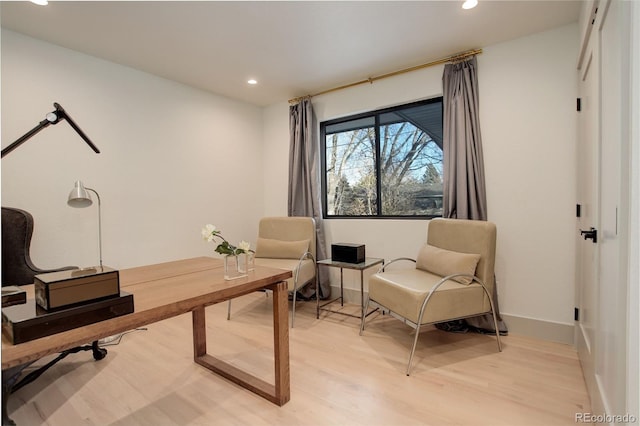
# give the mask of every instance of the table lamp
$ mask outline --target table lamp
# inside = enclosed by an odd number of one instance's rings
[[[93,192],[96,196],[98,201],[98,216],[99,238],[99,254],[100,258],[99,262],[101,270],[103,269],[102,252],[101,222],[101,202],[99,194],[94,189],[85,187],[81,181],[77,180],[72,190],[69,195],[67,203],[70,206],[76,208],[84,208],[92,205],[93,201],[90,195],[89,191]]]

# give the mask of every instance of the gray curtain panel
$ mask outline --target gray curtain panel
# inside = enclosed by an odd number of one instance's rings
[[[443,80],[443,127],[445,170],[445,176],[443,190],[443,216],[450,218],[464,218],[478,220],[487,220],[487,211],[484,166],[481,136],[480,132],[477,72],[477,62],[475,57],[458,63],[445,65]]]
[[[289,110],[290,126],[289,182],[288,203],[288,216],[296,216],[313,217],[316,225],[316,239],[317,243],[316,252],[317,260],[322,260],[326,258],[325,240],[323,229],[320,176],[319,169],[319,141],[315,132],[316,122],[310,99],[305,99],[294,105],[291,105]],[[330,297],[330,285],[326,268],[319,268],[319,277],[320,297],[325,298]],[[314,293],[313,286],[308,285],[300,291],[303,297],[311,297]]]
[[[443,216],[449,218],[480,220],[487,220],[487,207],[484,166],[479,117],[479,100],[476,56],[457,63],[445,65],[443,76],[443,148],[445,165],[444,169],[445,175],[443,189]],[[489,332],[495,333],[492,315],[483,315],[465,320],[466,325]],[[494,285],[494,301],[500,332],[507,333],[507,327],[500,317],[498,301],[497,285]],[[456,327],[450,324],[439,328],[448,329]]]

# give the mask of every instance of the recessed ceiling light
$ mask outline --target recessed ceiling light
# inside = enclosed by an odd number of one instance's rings
[[[40,6],[48,5],[48,0],[31,0],[31,2],[37,5],[42,5]]]
[[[250,79],[246,82],[251,85],[255,85],[257,84],[257,80],[253,79]]]
[[[471,9],[477,6],[478,4],[478,0],[467,0],[463,3],[462,8],[465,9]]]

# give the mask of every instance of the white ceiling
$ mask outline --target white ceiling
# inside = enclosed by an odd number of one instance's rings
[[[471,49],[480,48],[577,21],[581,1],[554,0],[550,1],[481,1],[477,8],[470,10],[461,9],[462,0],[442,1],[231,1],[227,2],[215,1],[51,1],[48,6],[37,6],[29,2],[0,2],[2,27],[78,51],[232,98],[263,106],[425,63]],[[251,77],[260,83],[252,87],[245,82]]]

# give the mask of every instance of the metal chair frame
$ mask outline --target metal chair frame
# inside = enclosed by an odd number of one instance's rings
[[[472,279],[472,282],[477,282],[482,288],[489,300],[494,323],[495,330],[499,353],[502,348],[493,299],[490,293],[483,282],[479,278],[469,274],[453,274],[444,277],[436,283],[426,295],[421,307],[417,323],[415,329],[415,335],[412,347],[410,353],[406,373],[409,377],[412,366],[412,362],[418,339],[421,325],[427,325],[437,323],[442,321],[431,322],[422,324],[422,319],[428,303],[433,295],[439,287],[449,280],[458,277],[466,277]],[[383,266],[378,272],[384,272],[384,269],[396,261],[405,260],[411,261],[415,263],[416,259],[406,258],[397,258]],[[468,318],[488,313],[490,312],[481,312],[476,314],[453,318],[447,318],[446,321]],[[365,311],[369,309],[369,304],[371,301],[392,312],[391,310],[367,296]],[[360,335],[363,334],[365,327],[365,317],[361,319]],[[413,322],[395,312],[393,313],[413,324]]]

